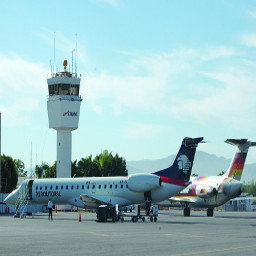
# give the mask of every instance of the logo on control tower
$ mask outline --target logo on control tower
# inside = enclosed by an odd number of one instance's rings
[[[77,112],[70,112],[69,110],[62,115],[64,116],[69,115],[67,116],[77,117]]]

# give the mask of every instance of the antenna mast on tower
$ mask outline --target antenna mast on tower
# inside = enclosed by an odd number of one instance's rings
[[[75,72],[77,75],[77,33],[76,35],[76,43],[75,56]]]
[[[53,69],[53,73],[54,73],[55,59],[55,35],[56,33],[54,31],[54,58]]]

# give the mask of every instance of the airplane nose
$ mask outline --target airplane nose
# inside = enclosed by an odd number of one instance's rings
[[[19,191],[15,190],[9,194],[5,199],[4,202],[8,205],[15,205],[17,201],[18,197],[18,192]]]

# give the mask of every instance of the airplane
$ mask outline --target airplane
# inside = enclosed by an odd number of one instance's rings
[[[227,139],[225,142],[230,144],[236,146],[235,152],[232,160],[228,169],[223,175],[219,176],[211,176],[195,177],[191,177],[191,184],[184,189],[178,194],[162,202],[159,202],[158,205],[167,206],[184,207],[184,216],[190,216],[190,208],[207,208],[207,216],[213,216],[214,207],[222,205],[231,199],[235,198],[241,194],[241,190],[242,184],[240,181],[248,151],[250,146],[256,146],[256,142],[251,142],[246,139]]]
[[[72,205],[81,208],[95,210],[100,205],[112,205],[125,206],[135,204],[146,204],[146,210],[150,209],[151,203],[161,201],[173,196],[190,184],[189,182],[195,154],[198,143],[202,142],[203,137],[197,138],[191,138],[185,137],[182,142],[180,149],[172,166],[151,174],[140,173],[131,175],[124,177],[100,177],[66,178],[26,179],[19,187],[8,195],[4,201],[8,205],[20,204],[24,200],[31,205],[47,205],[49,198],[57,205]]]

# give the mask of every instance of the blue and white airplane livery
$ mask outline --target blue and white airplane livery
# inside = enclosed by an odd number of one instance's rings
[[[152,203],[158,202],[170,198],[178,193],[190,184],[190,179],[191,171],[197,146],[203,139],[203,137],[197,138],[186,138],[183,139],[180,149],[172,166],[166,169],[150,174],[140,173],[142,174],[133,174],[126,177],[97,177],[75,178],[60,178],[38,179],[29,179],[25,181],[5,199],[5,203],[9,205],[15,205],[20,198],[27,198],[30,205],[47,205],[49,198],[57,205],[72,205],[78,207],[89,209],[96,209],[97,205],[108,204],[123,206],[134,204],[146,204],[147,207]]]

